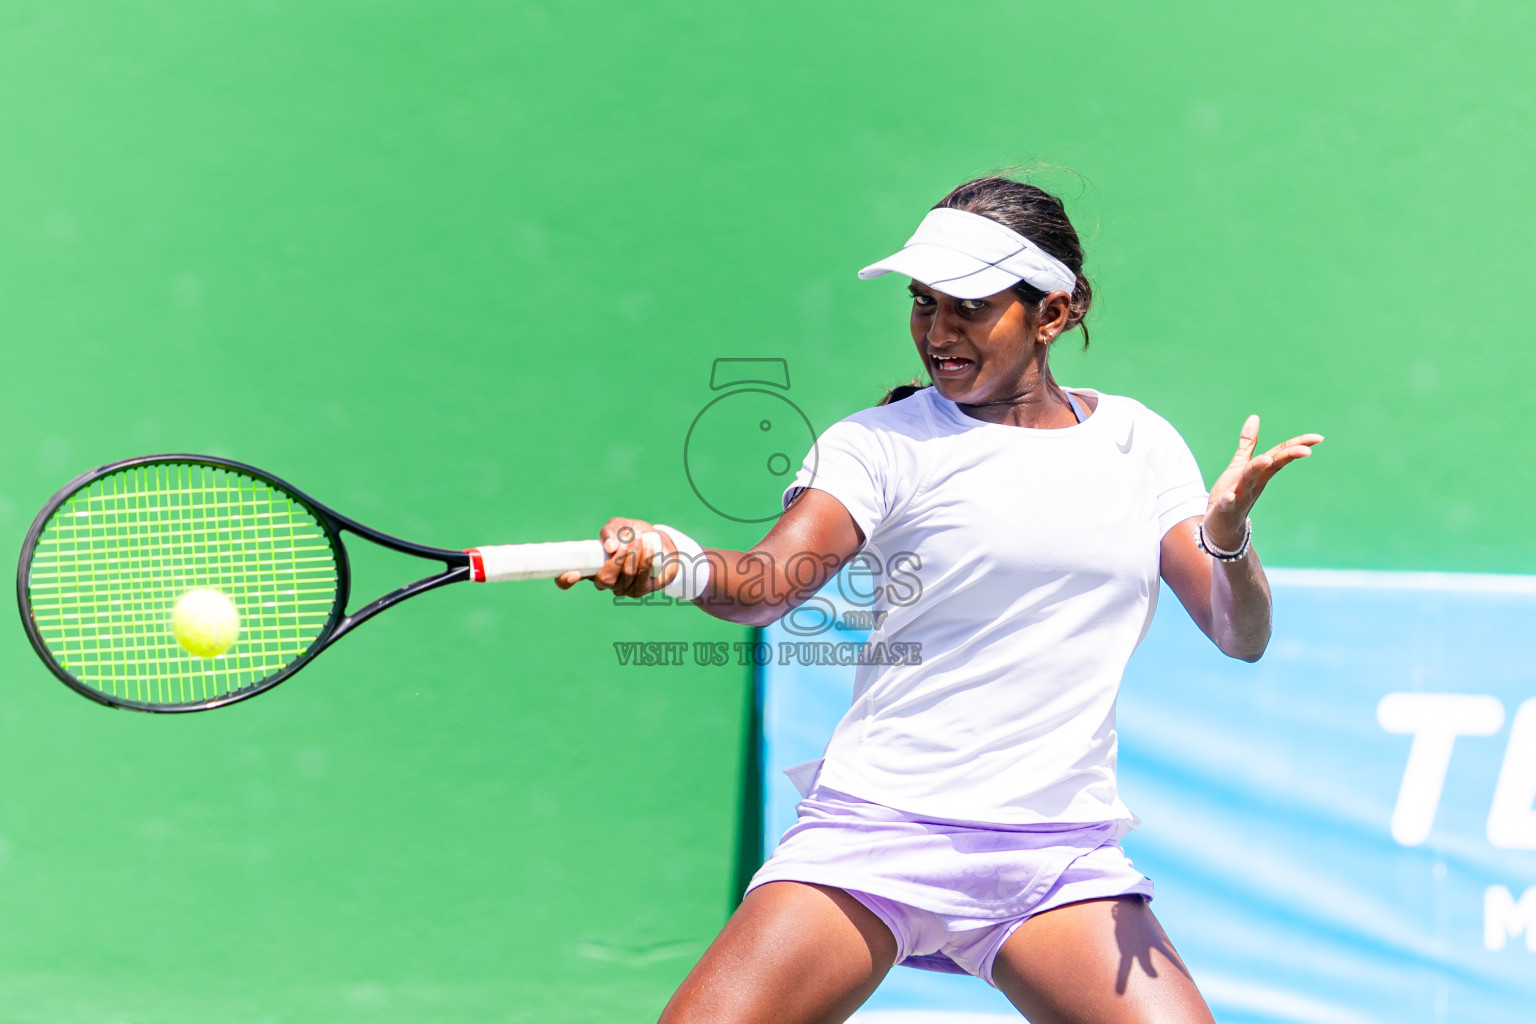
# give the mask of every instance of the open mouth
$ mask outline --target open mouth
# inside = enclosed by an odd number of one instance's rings
[[[969,371],[974,364],[972,360],[960,357],[942,357],[934,356],[933,362],[936,372],[943,374],[961,374]]]

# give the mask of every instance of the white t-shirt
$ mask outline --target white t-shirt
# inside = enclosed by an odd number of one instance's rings
[[[867,538],[856,583],[864,593],[884,588],[872,610],[889,612],[869,641],[908,656],[858,667],[851,709],[835,728],[817,784],[906,812],[1003,824],[1098,822],[1132,817],[1116,793],[1115,701],[1124,668],[1150,622],[1157,597],[1160,539],[1174,524],[1205,512],[1207,493],[1192,453],[1170,424],[1131,398],[1100,394],[1096,410],[1083,423],[1060,429],[1021,428],[973,419],[930,387],[892,405],[863,410],[835,424],[822,435],[786,494],[786,502],[806,486],[827,492],[844,504]]]

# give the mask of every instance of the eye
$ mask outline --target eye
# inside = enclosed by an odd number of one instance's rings
[[[915,306],[922,308],[926,308],[934,305],[934,299],[930,296],[915,292],[910,293]]]
[[[975,312],[987,308],[988,304],[984,299],[966,299],[959,302],[960,307],[965,310]]]

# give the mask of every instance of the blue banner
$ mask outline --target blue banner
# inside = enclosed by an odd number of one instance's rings
[[[1121,790],[1143,824],[1123,845],[1158,888],[1154,908],[1221,1022],[1230,1024],[1438,1024],[1445,1021],[1526,1022],[1536,1018],[1536,592],[1534,577],[1274,570],[1275,628],[1269,651],[1257,665],[1234,661],[1219,654],[1167,592],[1153,625],[1127,670],[1119,711]],[[782,643],[807,641],[817,610],[765,630],[761,684],[765,779],[764,835],[769,849],[793,820],[797,794],[780,770],[817,756],[850,700],[853,669],[806,664]],[[858,1024],[903,1024],[1020,1019],[1000,995],[975,979],[897,968],[856,1018]],[[861,643],[869,634],[829,587],[824,641]]]

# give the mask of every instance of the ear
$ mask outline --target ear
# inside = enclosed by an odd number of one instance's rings
[[[1038,337],[1043,341],[1052,341],[1068,328],[1071,312],[1071,295],[1064,291],[1056,291],[1048,294],[1040,303],[1036,329]]]

